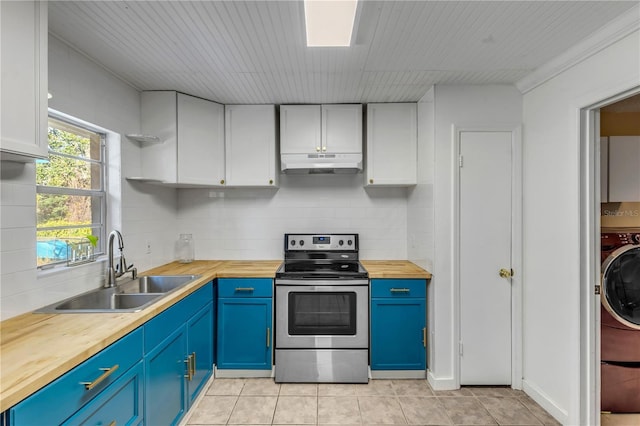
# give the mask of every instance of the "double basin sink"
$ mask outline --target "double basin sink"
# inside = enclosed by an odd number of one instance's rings
[[[200,277],[199,275],[151,275],[142,276],[132,280],[122,282],[113,287],[96,289],[50,305],[35,311],[37,313],[78,313],[117,312],[137,312],[156,302],[168,294],[192,282]]]

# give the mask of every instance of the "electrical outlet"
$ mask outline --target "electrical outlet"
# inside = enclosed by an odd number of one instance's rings
[[[150,241],[147,241],[146,244],[146,252],[147,254],[151,254],[151,245]]]

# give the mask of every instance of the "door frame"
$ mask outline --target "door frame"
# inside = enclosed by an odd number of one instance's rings
[[[624,89],[622,84],[620,88],[608,88],[599,93],[575,100],[571,108],[579,114],[580,202],[580,284],[580,348],[581,357],[580,368],[580,424],[600,425],[600,307],[601,303],[600,296],[594,294],[594,287],[601,284],[600,240],[600,153],[599,149],[600,139],[600,108],[628,97],[640,94],[640,86]]]
[[[460,388],[460,336],[461,332],[460,291],[460,169],[459,165],[460,149],[460,133],[465,132],[510,132],[512,136],[512,176],[513,180],[512,193],[512,241],[511,252],[514,274],[512,278],[511,311],[512,322],[511,327],[512,364],[511,383],[513,389],[522,389],[522,329],[523,325],[522,292],[522,203],[523,199],[522,186],[522,135],[521,124],[485,125],[452,125],[452,135],[453,155],[452,159],[453,187],[452,207],[453,215],[452,254],[453,304],[453,333],[454,379],[456,388]]]

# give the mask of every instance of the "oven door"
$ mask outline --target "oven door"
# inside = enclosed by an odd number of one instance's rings
[[[339,285],[329,280],[288,280],[284,282],[276,282],[276,328],[275,345],[276,349],[311,349],[320,348],[345,349],[368,348],[369,311],[368,307],[369,293],[368,280],[341,281]]]

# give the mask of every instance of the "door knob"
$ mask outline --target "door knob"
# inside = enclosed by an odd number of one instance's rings
[[[513,274],[513,270],[504,268],[501,268],[499,272],[499,276],[503,278],[512,278]]]

